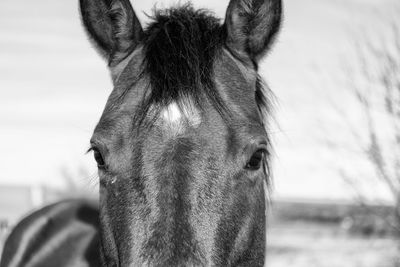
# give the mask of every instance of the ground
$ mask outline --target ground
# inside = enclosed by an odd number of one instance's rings
[[[272,267],[286,267],[290,266],[301,267],[392,267],[396,266],[396,255],[398,258],[396,243],[395,239],[388,237],[365,237],[349,234],[336,225],[332,225],[312,223],[292,223],[281,226],[271,225],[269,232],[269,242],[267,266]]]

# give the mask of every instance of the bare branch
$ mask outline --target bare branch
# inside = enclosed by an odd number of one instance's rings
[[[356,64],[350,64],[353,62],[347,60],[344,65],[347,85],[357,101],[366,120],[366,127],[363,132],[352,124],[347,124],[351,133],[355,137],[367,134],[367,146],[357,139],[362,145],[362,150],[376,173],[378,179],[390,192],[394,200],[395,214],[397,229],[400,233],[400,23],[399,18],[383,15],[382,20],[385,24],[382,30],[374,32],[373,37],[366,31],[361,31],[361,37],[354,42]],[[338,109],[337,113],[343,117],[345,122],[348,120],[344,111]],[[343,179],[349,184],[350,178],[342,174]],[[359,194],[358,198],[360,202],[365,201],[363,196]],[[352,187],[357,188],[353,183]],[[380,121],[383,117],[385,121]]]

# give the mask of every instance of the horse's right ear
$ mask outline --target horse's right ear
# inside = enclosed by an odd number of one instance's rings
[[[110,65],[115,65],[129,54],[136,46],[139,42],[143,32],[141,25],[129,1],[130,0],[80,0],[80,8],[83,24],[89,36],[99,51],[108,61]]]

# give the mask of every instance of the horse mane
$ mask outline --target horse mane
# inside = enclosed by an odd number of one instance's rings
[[[273,110],[272,112],[273,106],[273,96],[272,92],[268,86],[258,74],[256,84],[255,98],[258,109],[260,113],[263,124],[267,134],[267,140],[269,148],[268,149],[264,159],[264,172],[266,176],[265,180],[267,184],[268,188],[266,189],[270,190],[272,181],[271,162],[270,157],[271,159],[271,153],[273,149],[272,146],[269,131],[269,120],[272,116]]]

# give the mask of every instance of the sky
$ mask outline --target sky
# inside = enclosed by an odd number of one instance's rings
[[[83,190],[96,191],[96,168],[91,154],[85,154],[93,129],[103,110],[106,100],[112,89],[110,77],[105,64],[90,45],[81,26],[78,12],[77,1],[55,0],[1,0],[0,8],[0,185],[47,185],[61,188],[67,184],[65,177],[71,177]],[[261,65],[260,73],[274,92],[276,100],[274,122],[270,131],[274,142],[274,197],[313,200],[323,199],[333,201],[353,199],[354,189],[343,176],[355,177],[363,180],[361,185],[371,199],[389,199],[384,187],[375,184],[374,171],[365,159],[348,128],[349,123],[362,131],[366,126],[356,102],[341,82],[345,67],[354,55],[351,51],[354,39],[365,30],[373,32],[382,31],[379,27],[380,16],[389,10],[395,0],[286,0],[283,28],[275,47]],[[139,0],[131,2],[143,25],[149,20],[144,13],[149,13],[156,2],[158,7],[165,7],[177,1],[158,1]],[[224,16],[228,1],[194,0],[194,6],[212,9],[220,18]]]

